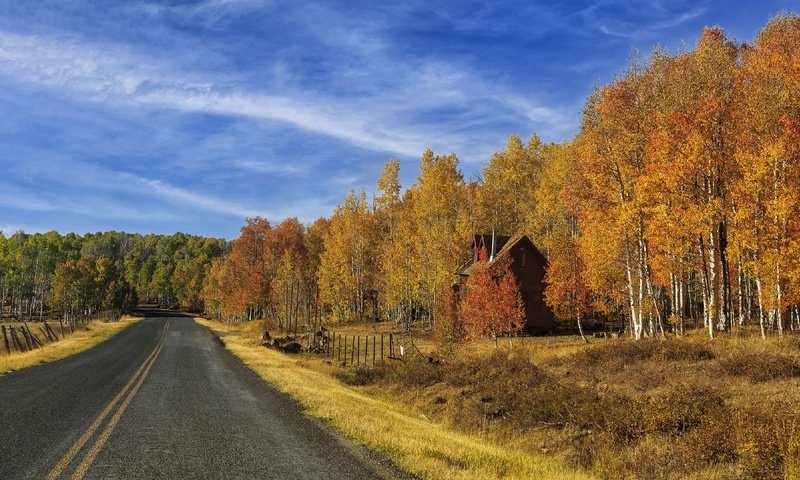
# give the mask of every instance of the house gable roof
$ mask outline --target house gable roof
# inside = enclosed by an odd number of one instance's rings
[[[544,256],[533,243],[525,234],[517,234],[509,238],[508,239],[489,263],[490,267],[499,258],[506,255],[517,245],[523,242],[527,243],[543,265],[547,265],[548,262]],[[469,276],[476,262],[474,261],[459,269],[456,273],[462,276]],[[476,240],[479,236],[475,236]]]

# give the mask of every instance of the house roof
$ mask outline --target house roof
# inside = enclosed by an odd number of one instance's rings
[[[547,261],[545,257],[525,234],[517,234],[511,237],[502,237],[507,240],[496,253],[493,259],[489,263],[490,266],[501,257],[508,254],[516,245],[522,242],[527,242],[533,250],[535,255],[539,257],[542,263],[546,265]],[[476,262],[474,260],[459,269],[456,273],[462,276],[469,276]],[[476,236],[477,239],[480,236]]]
[[[475,234],[473,237],[473,248],[477,250],[477,249],[481,247],[486,247],[487,251],[491,250],[492,244],[492,234]],[[495,235],[495,253],[499,252],[512,237],[500,235]]]

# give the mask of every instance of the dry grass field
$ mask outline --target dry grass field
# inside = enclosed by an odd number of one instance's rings
[[[15,352],[8,354],[4,351],[0,354],[0,375],[13,371],[39,364],[56,360],[75,354],[88,349],[115,334],[143,318],[125,315],[118,321],[112,322],[98,321],[100,320],[91,321],[77,328],[74,333],[67,333],[65,337],[57,342],[45,344],[42,348],[21,353]],[[4,323],[8,326],[17,326],[17,323]],[[56,331],[60,335],[60,331],[56,326]],[[35,323],[29,323],[32,328]]]
[[[709,341],[701,331],[662,340],[593,339],[587,346],[576,336],[532,337],[505,340],[468,343],[451,356],[438,357],[429,335],[422,330],[395,337],[400,341],[412,341],[424,354],[411,353],[404,362],[390,362],[374,368],[337,366],[311,354],[293,358],[258,346],[257,337],[266,324],[254,321],[243,326],[227,327],[206,323],[225,333],[224,343],[267,379],[305,402],[318,416],[331,419],[343,432],[390,453],[398,463],[429,478],[526,476],[484,459],[471,463],[472,454],[450,449],[451,441],[411,446],[402,451],[378,432],[361,425],[363,405],[375,405],[368,417],[381,415],[382,408],[415,421],[415,427],[401,426],[399,432],[409,432],[416,443],[421,431],[440,431],[528,459],[518,465],[542,465],[542,455],[553,459],[561,476],[582,473],[599,478],[682,479],[800,479],[800,336],[762,340],[755,331],[741,329]],[[332,329],[343,334],[389,333],[388,324],[361,324]],[[338,391],[346,400],[336,408],[329,392]],[[477,471],[476,466],[494,466]]]

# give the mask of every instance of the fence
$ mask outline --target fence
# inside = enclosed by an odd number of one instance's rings
[[[399,360],[405,355],[406,346],[396,341],[394,334],[366,335],[344,335],[333,332],[328,335],[322,352],[325,357],[333,359],[343,365],[375,365],[383,362],[387,359]]]
[[[6,352],[10,355],[13,351],[22,352],[29,351],[43,347],[47,343],[57,342],[60,338],[47,322],[43,322],[38,328],[41,335],[31,330],[25,321],[22,325],[12,326],[1,325],[0,330],[2,331],[3,343]],[[61,327],[62,339],[64,335],[63,324]]]

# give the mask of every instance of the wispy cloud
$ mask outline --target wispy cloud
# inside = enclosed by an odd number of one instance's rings
[[[23,231],[27,233],[42,233],[48,230],[24,224],[0,224],[0,233],[7,237],[12,235],[18,231]]]
[[[145,212],[138,208],[124,205],[117,201],[97,197],[89,193],[79,200],[73,200],[70,195],[62,195],[51,192],[39,192],[9,185],[0,185],[0,206],[7,208],[31,212],[55,213],[62,212],[80,215],[97,219],[156,220],[165,220],[174,219],[173,215],[157,210]]]
[[[165,222],[177,219],[176,212],[182,211],[197,212],[210,212],[240,219],[259,215],[270,216],[268,211],[216,197],[203,192],[173,185],[161,179],[152,179],[133,174],[58,156],[50,156],[38,161],[34,160],[7,170],[19,178],[30,178],[33,182],[47,184],[49,188],[24,187],[0,183],[0,205],[20,210],[46,212],[66,212],[94,218],[103,218],[125,220],[144,220]],[[81,195],[74,195],[74,189],[80,189]],[[123,193],[127,196],[123,199],[114,199]]]
[[[575,123],[562,110],[547,107],[524,95],[488,84],[472,74],[452,65],[428,61],[415,65],[414,73],[405,73],[403,78],[393,80],[392,88],[367,91],[360,97],[337,98],[310,90],[269,93],[230,87],[231,79],[224,76],[219,78],[202,73],[181,74],[168,62],[141,56],[130,49],[115,45],[89,44],[72,39],[29,36],[0,32],[0,72],[6,77],[58,90],[67,95],[79,95],[91,101],[174,109],[190,112],[239,116],[287,123],[304,130],[332,137],[361,148],[407,156],[417,156],[428,146],[469,150],[472,146],[468,136],[454,132],[459,126],[451,123],[417,126],[408,116],[422,111],[450,106],[466,109],[463,122],[477,118],[492,119],[496,110],[557,131]],[[388,60],[381,57],[372,63],[389,64]],[[344,38],[346,44],[357,41]]]
[[[246,170],[262,174],[267,174],[282,177],[291,177],[304,176],[309,174],[309,168],[304,165],[295,165],[288,163],[269,161],[239,160],[234,162],[234,166]]]
[[[650,0],[633,4],[615,0],[596,0],[581,13],[587,26],[596,28],[606,35],[632,40],[655,37],[663,30],[678,26],[701,16],[708,11],[706,0],[697,2]]]
[[[231,215],[239,218],[260,216],[271,217],[268,212],[246,207],[233,202],[226,201],[172,185],[160,180],[148,179],[129,174],[121,174],[121,178],[131,180],[136,185],[144,186],[142,193],[155,195],[186,207],[197,208],[208,211]]]

